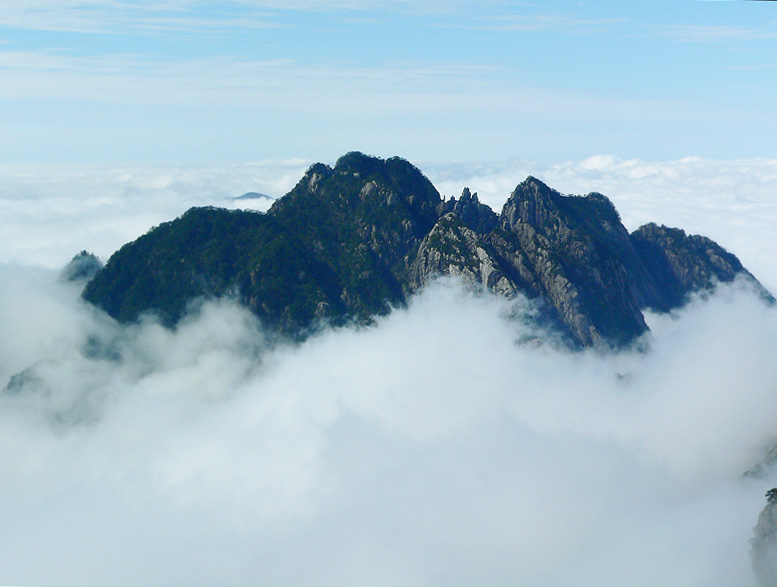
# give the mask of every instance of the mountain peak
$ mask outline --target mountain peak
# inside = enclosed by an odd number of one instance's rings
[[[358,151],[352,151],[339,158],[336,162],[334,169],[335,172],[344,173],[349,172],[367,175],[376,171],[384,161],[376,157],[368,155]]]
[[[498,216],[465,187],[460,198],[443,201],[434,186],[415,166],[398,156],[385,160],[354,151],[341,157],[333,168],[321,163],[311,166],[297,185],[265,214],[197,208],[155,229],[119,250],[86,286],[83,297],[122,321],[133,321],[143,312],[154,311],[168,324],[175,324],[193,298],[234,296],[268,324],[299,338],[319,323],[367,322],[406,302],[409,296],[440,274],[454,274],[476,286],[508,297],[522,294],[541,301],[543,321],[556,325],[573,347],[618,348],[629,344],[648,330],[642,311],[648,307],[662,312],[682,305],[692,291],[711,289],[740,275],[750,276],[737,259],[709,239],[650,224],[629,235],[610,200],[599,193],[566,197],[531,175],[516,187]]]
[[[85,282],[93,278],[96,273],[103,267],[102,262],[93,254],[84,250],[74,256],[61,272],[60,279],[66,282]]]
[[[501,216],[504,223],[509,227],[513,227],[518,223],[522,222],[534,225],[543,225],[553,216],[556,206],[554,199],[561,195],[533,176],[529,176],[519,184],[511,194],[503,208]]]
[[[518,187],[532,187],[535,189],[540,189],[549,190],[551,189],[543,182],[534,176],[528,175],[526,178]]]

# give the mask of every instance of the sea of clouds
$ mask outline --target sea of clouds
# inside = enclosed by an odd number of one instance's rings
[[[253,190],[278,198],[300,178],[309,161],[276,161],[224,168],[86,169],[8,168],[0,195],[0,385],[0,504],[0,583],[48,585],[158,584],[411,585],[643,585],[756,586],[749,559],[752,531],[777,472],[743,477],[777,442],[777,314],[738,282],[669,316],[651,315],[646,352],[570,353],[547,346],[521,345],[529,327],[508,317],[533,310],[528,302],[475,295],[452,280],[441,280],[372,327],[326,331],[295,347],[274,342],[250,314],[228,301],[202,305],[173,332],[150,320],[124,328],[79,300],[79,285],[60,281],[59,269],[82,248],[106,258],[122,244],[193,205],[238,205],[231,198]],[[777,220],[777,160],[715,161],[696,159],[655,163],[596,156],[583,161],[546,165],[521,160],[495,164],[418,164],[443,194],[458,196],[465,184],[498,211],[515,185],[531,173],[565,194],[599,191],[612,198],[629,230],[652,220],[710,236],[737,255],[773,293],[777,288],[774,230]]]

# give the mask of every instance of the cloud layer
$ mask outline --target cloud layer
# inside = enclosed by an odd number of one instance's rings
[[[124,241],[194,204],[234,204],[228,198],[250,190],[279,195],[292,186],[307,163],[294,160],[215,169],[171,168],[50,172],[13,169],[2,200],[5,226],[17,232],[3,244],[0,276],[0,448],[0,581],[21,584],[128,584],[469,585],[473,583],[535,585],[752,585],[748,544],[767,489],[777,484],[777,473],[742,477],[776,443],[777,315],[737,283],[670,316],[649,316],[648,352],[611,355],[573,353],[516,343],[527,338],[527,327],[509,316],[533,311],[530,303],[472,295],[453,281],[441,281],[372,328],[330,330],[296,347],[272,342],[253,317],[228,301],[203,305],[173,333],[150,320],[124,328],[79,301],[77,285],[60,283],[57,268],[82,247],[107,255]],[[772,161],[715,162],[694,160],[654,163],[598,157],[567,164],[420,165],[444,193],[455,196],[467,184],[497,209],[514,185],[530,172],[565,192],[601,191],[612,197],[630,228],[649,220],[687,220],[722,242],[738,240],[755,253],[774,236],[762,229],[777,219],[769,196],[776,175]],[[765,259],[754,273],[768,285],[777,275],[773,261]]]
[[[465,292],[454,282],[441,282],[373,328],[330,331],[298,347],[266,346],[258,325],[244,311],[227,303],[205,306],[174,334],[150,322],[121,330],[79,303],[72,288],[55,283],[53,272],[3,269],[2,308],[25,306],[41,323],[30,329],[29,318],[3,319],[3,378],[12,382],[0,403],[0,515],[4,545],[0,563],[6,581],[37,584],[238,583],[353,585],[359,584],[462,585],[478,582],[519,584],[744,585],[751,583],[747,546],[769,479],[741,478],[777,439],[773,356],[777,348],[777,317],[749,294],[732,286],[706,302],[697,301],[675,318],[655,318],[650,353],[603,357],[515,345],[525,327],[508,319],[506,302]]]

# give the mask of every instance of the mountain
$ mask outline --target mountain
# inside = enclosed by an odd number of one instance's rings
[[[84,290],[83,297],[122,322],[136,320],[143,312],[155,312],[166,325],[172,326],[183,316],[189,303],[201,297],[234,296],[275,329],[298,338],[322,322],[340,325],[353,320],[364,322],[405,302],[404,273],[419,244],[437,219],[442,200],[433,185],[412,165],[398,158],[383,161],[353,152],[339,159],[334,169],[322,164],[313,165],[289,193],[274,203],[268,213],[195,207],[176,220],[161,225],[117,251]]]
[[[274,201],[274,198],[268,195],[262,193],[254,192],[247,192],[240,196],[233,197],[232,200],[234,201],[257,200],[261,200]]]
[[[466,188],[459,199],[444,201],[429,180],[409,162],[396,157],[385,160],[354,152],[341,157],[333,168],[320,163],[312,166],[289,193],[275,202],[267,213],[197,207],[119,249],[87,285],[82,296],[120,321],[133,321],[146,312],[156,313],[167,326],[174,326],[197,299],[230,296],[247,306],[269,326],[294,337],[303,337],[322,324],[342,325],[352,321],[364,323],[405,303],[409,297],[437,276],[451,274],[508,298],[523,293],[544,307],[543,317],[558,328],[572,347],[618,348],[629,344],[647,330],[642,310],[668,311],[683,304],[690,294],[742,276],[768,295],[734,256],[707,238],[687,235],[681,230],[648,224],[629,234],[611,202],[600,193],[566,197],[531,176],[517,186],[498,215]]]
[[[68,264],[63,269],[60,274],[60,280],[67,282],[86,282],[92,279],[94,276],[103,266],[99,259],[93,254],[86,251],[82,251],[74,256]]]

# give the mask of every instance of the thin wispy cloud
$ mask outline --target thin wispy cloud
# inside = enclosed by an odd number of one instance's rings
[[[0,97],[34,99],[54,95],[61,98],[94,101],[106,100],[137,103],[156,102],[175,104],[183,100],[187,103],[257,104],[265,106],[287,104],[313,110],[338,109],[332,101],[337,95],[351,107],[373,110],[387,107],[404,108],[412,107],[412,102],[395,100],[396,95],[428,94],[443,97],[459,86],[462,94],[468,93],[464,81],[480,79],[482,84],[494,77],[495,67],[463,63],[385,63],[378,67],[368,67],[355,63],[304,63],[289,59],[252,61],[230,58],[208,58],[161,62],[139,55],[123,54],[94,57],[67,56],[57,51],[22,52],[0,51],[0,73],[7,82],[0,91]],[[389,96],[384,103],[363,100],[367,94],[375,98],[382,94]],[[318,94],[316,100],[310,100],[307,90],[314,87]]]
[[[511,15],[486,18],[469,25],[487,30],[509,32],[553,32],[599,34],[617,30],[628,21],[624,18],[603,18],[599,19],[583,18],[578,18],[570,16],[547,14],[534,14],[532,15]]]
[[[41,31],[56,31],[91,34],[108,34],[121,33],[148,34],[161,31],[218,32],[263,28],[280,25],[264,7],[252,7],[240,2],[233,2],[210,6],[188,1],[152,3],[125,1],[95,0],[91,2],[82,0],[42,0],[34,3],[8,3],[0,15],[0,26]]]
[[[656,35],[672,41],[695,43],[742,42],[776,38],[777,34],[771,30],[756,28],[749,29],[732,26],[718,25],[696,25],[686,24],[684,25],[672,25],[656,27]]]
[[[0,74],[4,78],[0,97],[37,103],[42,99],[67,100],[51,106],[63,114],[71,104],[101,102],[118,111],[143,105],[200,109],[211,108],[208,117],[232,116],[235,111],[223,112],[225,107],[246,109],[249,119],[270,109],[312,115],[341,116],[341,133],[353,130],[353,116],[372,116],[377,123],[396,113],[427,117],[419,123],[434,125],[445,112],[472,131],[476,123],[481,132],[498,132],[505,122],[518,130],[536,116],[574,126],[580,125],[637,123],[647,121],[664,124],[685,121],[708,123],[724,121],[741,122],[762,115],[757,111],[733,112],[707,106],[691,100],[610,95],[597,89],[542,88],[519,76],[505,77],[505,68],[475,61],[459,62],[387,61],[370,65],[345,61],[305,62],[294,59],[253,60],[230,57],[209,57],[179,60],[150,59],[143,55],[124,54],[97,56],[74,56],[58,51],[0,51]],[[148,118],[163,124],[162,111],[148,110]],[[448,132],[456,132],[449,124]]]
[[[412,125],[435,125],[446,115],[474,131],[475,124],[484,132],[501,129],[500,119],[519,125],[522,118],[538,116],[578,124],[583,120],[588,124],[645,120],[670,121],[691,117],[718,120],[721,114],[701,108],[694,104],[662,99],[609,97],[597,91],[539,88],[520,80],[504,80],[502,68],[475,62],[387,62],[370,66],[350,62],[321,63],[282,59],[259,61],[211,57],[177,61],[161,61],[130,54],[78,57],[55,51],[22,52],[0,51],[0,99],[29,101],[30,106],[69,122],[68,110],[79,104],[100,104],[112,118],[123,111],[134,111],[142,105],[150,107],[143,113],[147,120],[153,117],[158,125],[169,124],[166,108],[175,108],[193,117],[207,108],[210,119],[228,121],[242,111],[248,121],[264,117],[266,112],[282,110],[287,116],[326,117],[333,122],[340,120],[343,151],[360,142],[357,136],[349,139],[347,133],[359,131],[353,124],[355,117],[369,117],[373,125],[396,116],[425,117]],[[16,114],[6,124],[14,127],[19,120]],[[427,139],[432,140],[435,132],[431,127]],[[450,126],[446,132],[455,133],[457,128]],[[402,151],[399,144],[391,148]]]
[[[205,161],[214,150],[205,146],[215,141],[227,145],[220,153],[237,161],[258,157],[333,157],[352,148],[375,149],[382,136],[391,150],[425,158],[532,156],[577,159],[598,151],[667,159],[695,153],[711,157],[758,156],[777,121],[772,102],[735,93],[743,67],[770,53],[771,32],[745,18],[700,25],[673,13],[656,23],[656,15],[633,7],[614,11],[591,5],[542,6],[503,2],[410,3],[400,0],[209,2],[66,1],[42,0],[34,3],[8,2],[0,17],[6,43],[0,45],[0,126],[14,148],[1,153],[6,160],[67,162],[77,151],[94,161],[140,160]],[[690,66],[698,57],[680,38],[703,40],[710,48],[709,58]],[[756,43],[745,56],[728,50],[730,42]],[[767,93],[774,81],[747,79]],[[43,139],[51,128],[65,145]],[[301,153],[291,143],[304,134]],[[687,70],[682,76],[672,73],[680,64]],[[468,151],[453,152],[456,142]]]
[[[188,0],[150,3],[134,0],[39,0],[35,2],[8,2],[0,15],[0,26],[34,30],[78,32],[90,34],[123,33],[152,33],[166,30],[207,33],[257,29],[287,25],[282,15],[296,12],[347,13],[364,13],[380,10],[419,15],[439,15],[454,14],[473,5],[472,1],[448,2],[441,1],[420,3],[403,0],[296,0],[290,1],[262,0],[235,0],[217,3]],[[482,7],[494,2],[481,3],[476,5]]]
[[[761,63],[763,64],[758,64],[742,65],[730,68],[730,69],[738,71],[753,71],[772,70],[777,68],[777,63]]]

